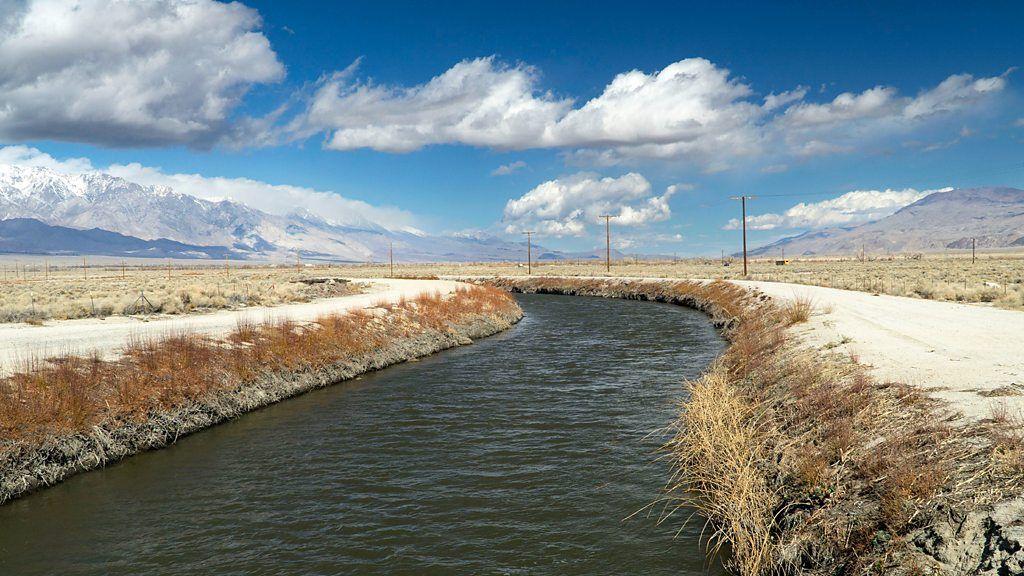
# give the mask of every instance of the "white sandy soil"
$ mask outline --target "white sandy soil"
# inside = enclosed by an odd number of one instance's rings
[[[115,356],[131,338],[161,337],[170,334],[188,332],[215,337],[226,336],[242,322],[260,322],[273,319],[290,319],[296,321],[310,321],[327,314],[370,307],[383,302],[395,302],[403,298],[413,298],[421,294],[438,292],[445,294],[453,292],[460,283],[452,281],[439,280],[359,279],[358,282],[370,284],[369,290],[360,294],[320,300],[312,302],[271,307],[253,307],[240,310],[181,316],[164,316],[151,319],[116,316],[103,319],[85,319],[50,322],[43,326],[32,326],[25,324],[0,324],[0,372],[5,373],[24,367],[28,360],[45,358],[67,353],[84,354],[99,351],[106,357]]]
[[[1024,313],[978,305],[933,301],[819,287],[767,282],[737,281],[740,285],[755,288],[776,299],[810,298],[816,308],[811,320],[797,329],[808,344],[854,355],[880,379],[901,382],[926,388],[936,397],[947,401],[970,422],[991,417],[994,406],[1003,404],[1018,416],[1024,416]]]

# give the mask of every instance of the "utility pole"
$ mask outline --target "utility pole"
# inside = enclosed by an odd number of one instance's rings
[[[87,264],[86,257],[83,256],[83,270],[84,278],[88,279],[88,269]]]
[[[972,263],[973,265],[976,261],[976,238],[972,238]]]
[[[393,248],[393,242],[389,240],[389,255],[390,277],[394,279],[394,271]]]
[[[742,236],[743,254],[744,276],[748,275],[747,239],[746,212],[746,200],[755,198],[755,196],[741,195],[743,196],[734,196],[730,199],[741,201],[742,219]]]
[[[535,231],[524,231],[523,234],[527,235],[528,252],[528,256],[527,260],[528,266],[528,275],[532,275],[532,235]]]
[[[606,227],[606,271],[610,273],[610,221],[611,215],[600,215],[599,217],[605,219]]]

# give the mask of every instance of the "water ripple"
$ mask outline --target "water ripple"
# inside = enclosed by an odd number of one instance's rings
[[[706,563],[696,544],[696,524],[673,540],[678,525],[656,525],[657,510],[623,520],[655,499],[667,473],[654,452],[664,438],[651,432],[670,422],[681,394],[680,379],[697,375],[722,349],[722,342],[701,314],[668,305],[552,296],[523,296],[526,319],[510,331],[470,346],[390,369],[279,404],[183,440],[169,449],[141,455],[0,508],[0,574],[158,574],[703,574]]]

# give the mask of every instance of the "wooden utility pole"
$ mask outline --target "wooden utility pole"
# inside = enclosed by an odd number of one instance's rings
[[[299,252],[296,252],[296,273],[300,272],[300,267],[301,263],[300,256]]]
[[[394,271],[393,248],[393,242],[389,241],[389,257],[390,277],[394,279]]]
[[[972,238],[972,263],[973,265],[976,261],[976,238]]]
[[[122,279],[125,279],[126,275],[126,271],[125,260],[123,259],[122,258],[121,265]]]
[[[83,270],[84,278],[88,279],[88,273],[87,262],[86,257],[83,257]]]
[[[528,269],[528,275],[532,275],[532,237],[533,231],[525,231],[523,232],[527,237],[528,253],[527,257]]]
[[[600,215],[599,217],[605,219],[606,229],[606,271],[610,273],[610,221],[611,215]]]
[[[742,236],[743,258],[744,276],[748,275],[747,237],[746,214],[746,200],[755,198],[755,196],[741,195],[743,196],[734,196],[730,198],[732,199],[741,201],[742,219]]]

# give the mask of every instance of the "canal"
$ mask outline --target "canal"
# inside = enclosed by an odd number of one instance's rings
[[[679,532],[685,513],[658,525],[662,507],[655,504],[669,471],[657,451],[682,399],[681,380],[699,375],[725,345],[702,313],[666,304],[563,296],[519,295],[526,318],[509,331],[476,343],[289,400],[183,439],[168,449],[143,454],[0,507],[0,574],[124,575],[237,574],[707,574],[708,565],[698,544],[699,519]]]

